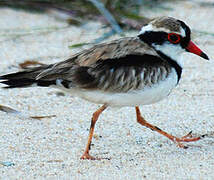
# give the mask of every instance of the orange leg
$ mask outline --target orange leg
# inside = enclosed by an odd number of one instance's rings
[[[85,150],[82,156],[81,155],[81,159],[85,159],[96,160],[96,158],[90,155],[89,152],[92,139],[94,130],[95,124],[98,119],[100,114],[107,108],[104,104],[103,106],[99,108],[96,112],[94,112],[92,117],[90,129],[88,140],[88,142]]]
[[[162,130],[156,126],[153,125],[148,123],[141,115],[140,111],[138,106],[135,106],[136,110],[137,122],[146,127],[152,129],[150,130],[156,131],[161,134],[165,136],[174,142],[177,143],[178,146],[184,148],[188,148],[179,142],[190,142],[199,140],[203,137],[205,136],[196,137],[192,138],[191,133],[191,132],[184,136],[180,138],[178,138]]]

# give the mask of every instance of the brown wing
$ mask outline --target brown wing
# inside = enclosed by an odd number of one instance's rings
[[[117,59],[107,59],[104,61],[100,60],[95,63],[92,67],[82,66],[78,68],[73,71],[73,75],[69,77],[70,82],[70,86],[86,89],[94,89],[111,92],[126,92],[131,90],[142,89],[146,86],[151,86],[168,77],[172,69],[169,63],[161,59],[160,57],[146,54],[142,55],[134,55],[130,54],[123,57]]]
[[[111,59],[113,59],[117,60],[121,58],[131,54],[134,55],[142,55],[146,53],[151,55],[158,56],[158,55],[154,50],[144,43],[137,38],[135,37],[125,37],[127,38],[123,38],[116,40],[114,40],[108,43],[99,44],[87,50],[81,51],[65,61],[63,61],[59,63],[54,64],[52,67],[47,69],[43,71],[38,75],[36,79],[53,79],[57,78],[70,79],[70,76],[72,76],[74,71],[81,67],[91,67],[95,66],[98,61],[103,61]]]
[[[56,64],[51,68],[44,71],[37,76],[37,80],[50,81],[54,81],[58,80],[60,84],[67,88],[73,87],[87,89],[97,89],[110,92],[126,92],[132,89],[142,88],[145,86],[151,86],[161,80],[165,79],[171,71],[170,65],[165,61],[151,48],[147,45],[143,43],[137,38],[121,38],[123,39],[116,40],[106,44],[106,43],[94,46],[93,48],[83,51],[75,55],[69,59],[65,61]]]
[[[26,71],[11,74],[0,77],[4,80],[2,83],[6,84],[10,87],[27,87],[33,84],[36,84],[40,86],[44,86],[57,85],[69,88],[73,87],[87,89],[98,89],[111,92],[125,92],[134,89],[142,88],[145,86],[150,86],[158,81],[167,77],[171,69],[168,63],[161,59],[159,55],[150,47],[142,42],[137,38],[132,37],[130,38],[124,38],[107,43],[97,45],[87,50],[85,50],[73,56],[69,59],[65,61],[47,66],[44,66]]]
[[[106,44],[102,43],[104,44],[97,45],[90,49],[78,55],[78,56],[75,61],[78,65],[83,66],[92,66],[98,61],[103,60],[114,59],[116,60],[122,57],[124,57],[131,54],[140,55],[146,54],[157,55],[157,53],[150,47],[141,41],[139,38],[135,37],[131,37],[127,38],[123,38],[116,40],[113,41]]]

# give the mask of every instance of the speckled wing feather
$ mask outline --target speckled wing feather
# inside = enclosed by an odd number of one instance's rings
[[[145,44],[137,38],[131,38],[124,38],[107,43],[94,46],[93,48],[84,51],[63,62],[55,64],[52,68],[45,71],[38,75],[37,79],[51,80],[55,79],[59,79],[59,85],[62,85],[67,88],[71,88],[73,87],[87,89],[97,89],[110,92],[128,92],[126,91],[142,88],[145,86],[151,86],[161,80],[164,80],[168,75],[171,70],[170,66],[163,60],[159,56],[154,50]]]
[[[118,60],[119,58],[124,57],[127,55],[139,55],[148,54],[156,56],[159,56],[153,49],[144,43],[137,37],[127,37],[116,40],[114,40],[108,43],[104,43],[96,45],[93,47],[89,49],[81,51],[81,52],[76,54],[70,58],[68,60],[57,63],[51,68],[49,68],[42,72],[37,76],[37,79],[46,78],[59,74],[63,74],[64,72],[66,75],[67,70],[72,70],[80,66],[82,67],[83,66],[92,67],[96,65],[96,62],[101,61],[112,59]]]
[[[62,62],[25,71],[12,74],[3,77],[1,78],[6,80],[2,83],[9,85],[9,87],[27,87],[33,84],[36,84],[40,86],[48,86],[53,85],[62,86],[66,88],[98,89],[103,91],[114,92],[126,92],[130,90],[141,88],[145,86],[150,86],[167,77],[171,70],[169,64],[162,59],[160,57],[154,50],[134,36],[129,38],[123,38],[106,43],[100,44],[76,54],[67,60]]]

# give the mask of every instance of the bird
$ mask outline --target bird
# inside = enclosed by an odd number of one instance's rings
[[[171,140],[182,148],[186,148],[183,142],[197,141],[204,136],[192,137],[191,132],[184,136],[179,138],[168,133],[156,126],[151,124],[144,119],[138,106],[151,104],[155,103],[169,96],[171,92],[178,84],[181,77],[183,66],[181,55],[185,52],[193,53],[209,61],[208,56],[191,41],[191,31],[188,25],[184,22],[173,17],[164,16],[155,18],[147,24],[143,26],[138,34],[132,37],[125,37],[95,45],[88,49],[83,50],[73,55],[66,60],[48,65],[44,65],[0,76],[0,82],[6,85],[4,88],[18,88],[33,87],[37,86],[58,88],[71,94],[102,106],[93,113],[90,127],[87,144],[83,153],[81,159],[95,160],[100,159],[91,155],[90,152],[95,125],[101,113],[108,107],[134,107],[136,112],[136,117],[139,124],[159,133]]]

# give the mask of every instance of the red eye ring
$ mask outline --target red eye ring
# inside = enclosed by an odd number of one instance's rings
[[[180,35],[179,35],[175,33],[169,33],[168,35],[168,39],[171,43],[175,44],[179,43],[181,39]]]

